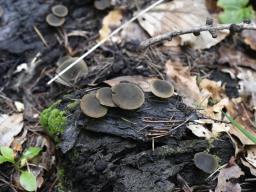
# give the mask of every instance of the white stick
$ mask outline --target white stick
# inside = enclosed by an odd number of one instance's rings
[[[128,25],[150,10],[155,7],[159,4],[163,2],[165,0],[158,0],[158,1],[148,7],[142,11],[137,15],[135,16],[125,23],[112,32],[109,36],[105,38],[95,45],[89,50],[81,56],[75,61],[69,65],[69,66],[64,69],[49,81],[46,83],[49,85],[62,75],[71,68],[87,56],[91,53],[96,49],[106,42],[108,39],[112,37],[127,26]]]

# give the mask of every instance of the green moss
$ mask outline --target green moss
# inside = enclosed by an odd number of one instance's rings
[[[79,104],[79,101],[77,100],[75,101],[74,101],[68,104],[66,108],[67,110],[71,111],[75,109]]]
[[[46,128],[49,134],[53,136],[55,136],[59,134],[64,132],[65,126],[67,121],[66,114],[65,112],[60,110],[56,108],[56,102],[55,104],[46,109],[41,112],[39,121],[42,126],[42,127]]]

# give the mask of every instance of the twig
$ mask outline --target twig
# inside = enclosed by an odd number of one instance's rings
[[[33,26],[34,29],[38,36],[46,47],[49,47],[48,44],[40,31],[36,26]]]
[[[158,1],[154,3],[142,11],[138,14],[122,25],[116,29],[108,36],[95,45],[85,53],[63,70],[49,81],[47,83],[48,85],[55,81],[57,79],[67,71],[82,60],[87,56],[93,52],[95,50],[102,45],[109,39],[126,27],[131,23],[147,12],[155,7],[164,1],[165,0],[158,0]]]
[[[139,50],[144,49],[154,44],[156,44],[164,41],[165,40],[170,40],[174,37],[186,34],[192,33],[197,34],[203,31],[210,31],[208,32],[216,31],[229,30],[233,30],[237,32],[239,32],[243,30],[256,30],[256,25],[254,24],[241,23],[239,24],[218,24],[214,26],[212,25],[208,25],[196,27],[191,28],[191,29],[176,31],[168,32],[161,35],[156,36],[141,42],[137,49]]]

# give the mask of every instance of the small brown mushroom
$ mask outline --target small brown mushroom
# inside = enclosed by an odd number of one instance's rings
[[[114,107],[117,106],[113,103],[112,98],[112,92],[111,88],[107,87],[103,87],[103,88],[98,89],[96,93],[96,98],[99,100],[100,104],[106,106],[110,107]]]
[[[98,118],[102,117],[106,115],[108,110],[106,109],[108,108],[103,107],[99,102],[94,94],[87,94],[83,96],[80,102],[80,107],[83,113],[88,116],[94,118]]]
[[[67,82],[74,83],[78,78],[85,77],[88,75],[88,68],[85,62],[83,60],[79,62],[67,71],[62,75],[61,74],[61,79],[62,79]],[[59,73],[66,68],[71,64],[77,60],[78,59],[77,57],[73,57],[65,56],[64,58],[60,59],[59,59],[57,63],[58,67],[56,71],[58,73]],[[58,65],[58,62],[62,62],[61,64],[59,63]]]
[[[46,20],[49,25],[55,27],[59,27],[63,25],[65,21],[65,18],[61,18],[54,15],[54,14],[51,13],[47,15]]]
[[[54,15],[58,17],[64,17],[68,15],[68,10],[66,6],[62,5],[56,5],[52,7],[51,10]]]
[[[156,96],[162,98],[168,98],[172,96],[174,92],[174,88],[172,84],[164,80],[156,79],[150,81],[151,88],[151,92]]]
[[[112,87],[112,99],[115,104],[119,107],[123,109],[132,110],[137,109],[143,105],[145,99],[144,97],[144,93],[141,89],[141,88],[134,84],[130,83],[120,83]]]
[[[211,173],[215,171],[217,169],[218,165],[218,161],[216,157],[212,155],[205,152],[198,152],[200,153],[196,153],[194,157],[194,162],[196,166],[197,167],[203,171],[207,173]]]

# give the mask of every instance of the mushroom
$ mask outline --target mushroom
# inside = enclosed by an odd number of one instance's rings
[[[71,56],[67,55],[66,56],[60,57],[57,62],[56,65],[59,66],[65,62],[67,60],[73,58]]]
[[[94,118],[98,118],[102,117],[106,115],[108,110],[106,109],[108,108],[103,107],[97,99],[95,95],[91,93],[92,94],[87,94],[83,96],[80,102],[80,107],[83,113],[88,116]]]
[[[55,27],[59,27],[63,25],[65,21],[65,18],[61,18],[54,15],[54,14],[51,13],[47,15],[46,20],[49,25]]]
[[[113,103],[112,98],[112,92],[111,88],[107,87],[103,87],[103,88],[98,89],[96,93],[96,98],[99,100],[100,104],[106,106],[110,107],[114,107],[117,106]]]
[[[109,7],[110,7],[111,3],[110,4],[110,0],[95,0],[94,3],[95,8],[99,10],[103,10]]]
[[[51,10],[54,15],[58,17],[64,17],[68,15],[68,10],[66,6],[62,5],[56,5],[52,7]]]
[[[130,83],[120,83],[112,87],[112,99],[115,104],[119,107],[123,109],[132,110],[137,109],[143,105],[145,99],[144,98],[144,93],[141,89],[141,88],[134,84]]]
[[[217,169],[218,165],[218,161],[216,157],[212,155],[205,152],[198,152],[200,153],[196,153],[194,157],[194,162],[196,166],[197,167],[203,171],[207,173],[211,173],[215,171]]]
[[[62,75],[61,74],[61,79],[67,82],[69,82],[74,83],[76,79],[83,77],[86,77],[88,74],[88,68],[85,62],[83,60],[79,62],[67,71]],[[72,63],[76,61],[78,59],[77,57],[73,57],[65,56],[64,58],[60,58],[57,63],[58,67],[56,71],[58,73],[59,73],[66,68]],[[61,62],[63,63],[60,63]]]
[[[168,98],[172,96],[174,92],[174,88],[173,85],[168,82],[164,80],[156,79],[150,81],[151,91],[155,96],[162,98]]]

